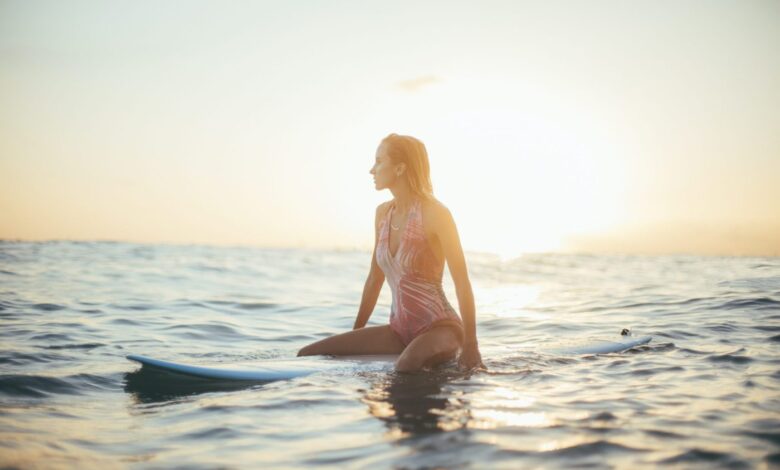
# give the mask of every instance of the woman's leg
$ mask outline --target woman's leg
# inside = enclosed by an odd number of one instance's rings
[[[403,352],[397,361],[395,367],[396,371],[411,373],[417,372],[426,367],[431,367],[455,358],[462,343],[462,330],[457,326],[442,326],[435,327],[413,339]]]
[[[382,354],[401,354],[404,350],[405,346],[391,329],[389,325],[366,327],[329,337],[311,344],[303,348],[298,352],[298,356],[321,355],[359,355]]]

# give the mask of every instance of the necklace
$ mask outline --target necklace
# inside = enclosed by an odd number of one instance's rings
[[[390,226],[392,230],[398,231],[400,228],[400,226],[397,226],[392,223],[392,216],[390,219]],[[407,211],[407,215],[409,211],[409,209],[408,208]],[[395,205],[393,208],[394,211],[395,207]]]
[[[398,226],[394,225],[392,221],[392,216],[390,219],[390,226],[392,230],[398,231],[400,229],[400,225]]]

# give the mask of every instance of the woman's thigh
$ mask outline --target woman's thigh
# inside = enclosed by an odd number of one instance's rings
[[[298,356],[321,355],[358,355],[381,354],[399,354],[404,351],[404,345],[387,324],[381,326],[365,327],[329,337],[311,344],[303,348],[298,352]]]
[[[425,367],[431,367],[455,358],[461,345],[461,334],[457,327],[449,326],[438,326],[416,337],[405,349],[396,363],[396,370],[400,372],[416,372],[421,370]]]

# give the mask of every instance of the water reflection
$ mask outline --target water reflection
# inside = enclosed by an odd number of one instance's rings
[[[224,381],[206,380],[184,375],[158,371],[146,368],[142,368],[136,371],[124,374],[124,391],[132,395],[137,402],[144,404],[172,401],[205,393],[242,390],[256,386],[265,382],[231,381]]]
[[[443,386],[456,379],[469,378],[466,374],[456,370],[439,369],[425,374],[399,374],[395,373],[385,374],[380,380],[373,383],[370,389],[366,391],[362,401],[368,405],[371,414],[385,422],[391,435],[398,437],[421,435],[465,428],[470,419],[470,411],[461,393],[454,390],[443,391]]]
[[[388,374],[373,383],[371,388],[365,393],[362,401],[368,405],[370,413],[385,422],[392,436],[403,437],[464,429],[491,429],[511,427],[524,428],[542,428],[554,425],[554,420],[546,411],[537,406],[537,396],[514,388],[482,382],[478,390],[463,386],[465,380],[471,379],[471,373],[461,372],[454,368],[442,369],[419,375],[397,374]],[[516,373],[521,376],[527,375],[531,370],[524,369]]]

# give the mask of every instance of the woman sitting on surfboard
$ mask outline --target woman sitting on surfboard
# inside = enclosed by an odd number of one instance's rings
[[[483,367],[476,337],[475,303],[456,226],[449,210],[433,196],[427,152],[423,143],[414,137],[392,134],[382,140],[377,150],[375,163],[371,170],[377,190],[390,189],[394,199],[377,206],[375,222],[375,244],[371,265],[353,330],[318,341],[301,349],[297,355],[337,355],[400,354],[394,368],[400,372],[416,372],[454,358],[460,349],[459,366],[465,368]],[[373,311],[386,278],[393,293],[389,325],[364,327]],[[446,299],[442,287],[442,276],[446,259],[455,286],[462,320]]]

